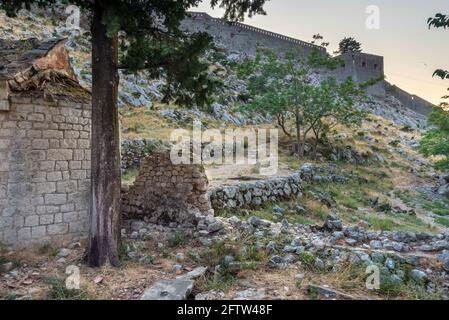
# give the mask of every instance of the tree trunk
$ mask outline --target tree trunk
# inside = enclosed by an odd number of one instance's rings
[[[113,266],[119,266],[118,246],[120,238],[120,167],[118,110],[117,109],[119,76],[118,75],[118,42],[117,37],[109,38],[106,32],[106,27],[102,22],[105,13],[105,9],[100,0],[96,0],[92,25],[92,73],[93,77],[92,88],[92,160],[90,215],[90,225],[89,244],[87,254],[87,264],[97,267],[109,263]]]
[[[300,118],[299,107],[296,106],[295,115],[296,124],[296,128],[297,148],[298,156],[301,160],[304,156],[304,143],[301,138],[301,125]]]
[[[317,150],[320,139],[320,130],[317,130],[313,129],[314,135],[315,137],[313,151],[313,159],[316,160],[317,154]]]
[[[291,135],[287,130],[285,126],[285,118],[283,114],[281,113],[280,112],[277,116],[278,121],[278,125],[280,126],[284,133],[284,134],[290,138],[291,138]]]

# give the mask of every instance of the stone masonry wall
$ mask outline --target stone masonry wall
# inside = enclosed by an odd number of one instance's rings
[[[0,242],[17,247],[27,246],[46,241],[62,243],[82,237],[86,234],[88,207],[88,195],[90,191],[90,142],[91,108],[89,104],[67,101],[49,101],[39,98],[11,96],[9,111],[0,111]]]
[[[183,29],[189,32],[206,32],[213,36],[219,44],[224,44],[230,52],[241,52],[253,56],[255,55],[258,46],[269,48],[279,54],[284,54],[300,47],[304,56],[308,56],[312,49],[316,49],[325,52],[325,49],[307,42],[244,24],[235,22],[231,23],[221,19],[214,18],[205,13],[198,13],[192,12],[190,17],[186,18],[182,23]]]
[[[415,95],[413,95],[398,87],[390,84],[391,83],[386,82],[387,92],[393,96],[397,99],[406,107],[418,113],[422,114],[426,116],[430,114],[433,109],[433,105],[429,102]]]
[[[196,165],[172,164],[169,152],[159,152],[143,160],[141,166],[139,174],[135,182],[128,191],[122,195],[122,212],[126,218],[142,218],[147,217],[149,222],[167,225],[171,223],[188,224],[195,224],[195,214],[207,215],[213,214],[207,194],[208,185],[208,181],[202,166]]]
[[[316,169],[314,165],[310,164],[306,164],[296,173],[290,176],[284,177],[280,177],[248,183],[241,183],[237,185],[219,186],[209,190],[209,195],[211,203],[214,209],[226,208],[249,207],[258,207],[267,202],[274,202],[276,201],[290,199],[300,195],[304,185],[309,182],[314,178]]]

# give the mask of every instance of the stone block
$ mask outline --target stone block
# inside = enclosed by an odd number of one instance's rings
[[[60,193],[72,193],[76,191],[77,189],[77,182],[75,181],[70,180],[68,181],[61,181],[57,182],[56,189],[57,192]]]
[[[32,215],[34,216],[29,216],[25,217],[25,227],[31,227],[38,226],[39,224],[39,216],[37,215]]]
[[[50,235],[63,235],[67,233],[68,231],[68,224],[66,223],[61,223],[57,224],[49,225],[47,227],[47,234]]]
[[[45,197],[45,204],[52,205],[61,205],[66,203],[67,201],[67,195],[65,194],[46,194]]]
[[[67,161],[68,160],[72,160],[73,156],[73,150],[67,149],[49,149],[47,152],[47,160],[54,160],[58,161],[59,160],[63,160]]]
[[[46,227],[44,226],[38,226],[31,228],[31,237],[34,239],[40,239],[46,236]]]
[[[42,225],[46,225],[53,224],[54,222],[54,215],[52,214],[44,214],[46,215],[41,215],[39,218],[39,224]]]

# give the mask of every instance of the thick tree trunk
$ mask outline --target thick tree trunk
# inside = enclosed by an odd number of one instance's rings
[[[120,233],[120,165],[119,142],[119,128],[117,104],[118,96],[118,44],[117,37],[109,38],[106,33],[106,27],[102,22],[105,12],[100,0],[96,0],[92,25],[92,72],[93,76],[92,95],[92,163],[90,217],[90,226],[89,245],[87,255],[87,263],[92,266],[101,266],[109,263],[113,266],[119,266],[118,248]]]

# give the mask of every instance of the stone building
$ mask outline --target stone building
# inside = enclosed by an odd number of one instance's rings
[[[90,137],[91,113],[90,94],[79,85],[70,64],[63,40],[57,39],[42,41],[34,39],[19,41],[0,40],[0,242],[16,247],[49,241],[61,243],[85,236],[86,230],[88,203],[88,195],[90,191]]]

